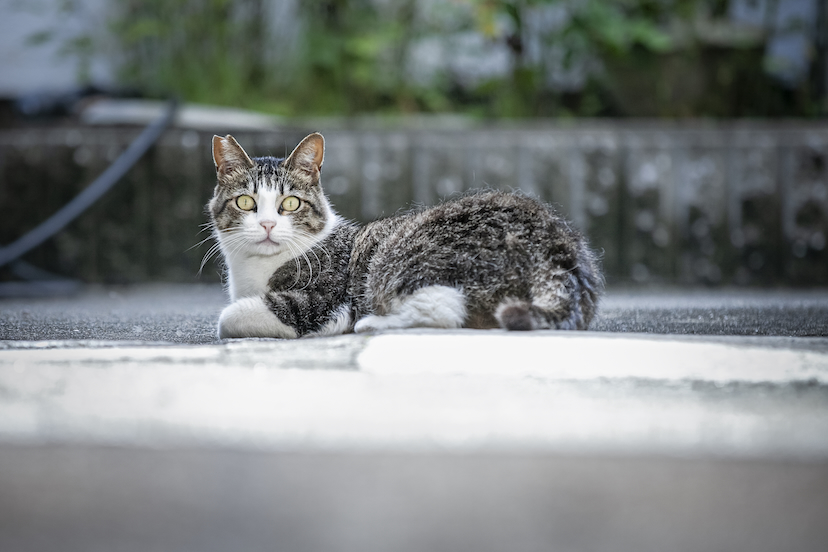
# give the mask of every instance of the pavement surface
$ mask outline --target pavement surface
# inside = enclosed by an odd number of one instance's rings
[[[69,298],[0,300],[0,550],[574,550],[824,550],[828,531],[828,290],[609,290],[590,332],[412,331],[294,340],[216,340],[214,326],[225,299],[219,286],[157,285],[124,288],[88,288]]]
[[[130,287],[85,287],[81,293],[67,297],[35,299],[0,299],[0,340],[73,340],[152,341],[176,343],[201,344],[216,342],[215,323],[226,299],[220,287],[213,285],[154,284]],[[663,289],[610,289],[602,302],[598,316],[590,326],[591,331],[660,334],[799,336],[828,336],[828,290],[716,290],[667,288]]]

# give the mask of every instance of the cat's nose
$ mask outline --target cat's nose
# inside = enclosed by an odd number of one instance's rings
[[[274,227],[275,227],[276,223],[272,221],[261,221],[260,224],[266,231],[269,234]]]

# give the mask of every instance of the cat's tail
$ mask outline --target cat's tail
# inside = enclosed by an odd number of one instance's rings
[[[532,301],[513,298],[505,298],[495,311],[495,317],[501,327],[508,330],[523,331],[542,329],[585,330],[594,316],[603,284],[594,262],[588,262],[563,275],[561,281],[544,283],[545,290],[537,290]]]
[[[537,329],[542,321],[539,319],[537,309],[530,302],[512,298],[506,298],[498,307],[495,313],[495,317],[501,327],[508,330],[519,331],[526,331]]]

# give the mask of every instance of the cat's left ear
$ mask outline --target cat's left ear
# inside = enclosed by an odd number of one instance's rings
[[[293,169],[301,171],[306,173],[314,179],[318,178],[324,158],[324,139],[322,135],[318,133],[314,133],[309,135],[297,146],[286,160],[284,165]]]

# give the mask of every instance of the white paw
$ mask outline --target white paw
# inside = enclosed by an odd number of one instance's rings
[[[269,309],[262,298],[254,297],[247,297],[236,301],[224,309],[220,316],[218,326],[218,334],[220,339],[231,338],[258,337],[287,338],[296,338],[297,334],[295,330],[281,322]]]
[[[307,336],[326,336],[339,335],[348,332],[351,328],[352,317],[351,308],[347,305],[341,305],[336,311],[329,321],[318,330]]]
[[[393,317],[387,316],[382,316],[370,315],[363,318],[356,323],[354,327],[354,333],[368,333],[380,331],[388,329],[397,329],[406,327]]]

